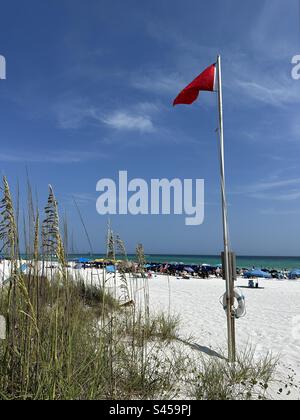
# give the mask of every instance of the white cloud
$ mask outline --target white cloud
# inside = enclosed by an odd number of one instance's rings
[[[154,132],[153,115],[159,111],[159,108],[157,104],[149,102],[144,102],[135,104],[123,109],[122,108],[109,111],[104,111],[103,108],[98,108],[85,102],[87,101],[74,98],[73,100],[66,100],[56,106],[55,111],[57,118],[59,127],[63,129],[78,129],[85,125],[90,124],[98,125],[103,124],[117,130],[138,131],[142,133]]]
[[[142,133],[149,133],[155,131],[155,127],[153,121],[154,114],[156,114],[160,111],[161,107],[154,103],[150,102],[142,102],[131,106],[126,109],[118,109],[104,115],[99,112],[97,118],[103,123],[108,126],[112,128],[117,130],[134,131],[138,131]]]
[[[115,129],[120,130],[139,131],[143,133],[148,132],[154,132],[154,126],[151,117],[148,115],[135,115],[130,113],[126,111],[116,111],[102,118],[102,122],[107,125]]]

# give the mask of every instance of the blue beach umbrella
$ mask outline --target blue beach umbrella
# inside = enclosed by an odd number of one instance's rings
[[[29,266],[26,264],[22,264],[20,268],[21,268],[21,272],[25,274],[27,274],[28,269],[29,271]]]
[[[111,265],[110,265],[106,267],[106,272],[109,273],[115,273],[116,271],[115,266]]]
[[[87,263],[91,262],[90,261],[90,259],[86,258],[79,258],[78,262],[82,264]]]
[[[245,273],[244,276],[246,278],[253,278],[251,277],[263,278],[267,279],[272,278],[271,274],[258,269],[254,269]]]
[[[289,279],[296,279],[300,278],[300,270],[298,269],[294,270],[289,273]]]

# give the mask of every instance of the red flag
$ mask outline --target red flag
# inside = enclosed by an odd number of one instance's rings
[[[213,64],[205,70],[179,94],[172,104],[175,106],[181,104],[185,104],[189,105],[193,103],[198,98],[200,91],[215,91],[216,73],[216,64]]]

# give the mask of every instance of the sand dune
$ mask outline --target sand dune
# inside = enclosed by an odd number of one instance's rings
[[[252,289],[244,288],[247,284],[247,280],[239,278],[236,285],[241,286],[246,298],[247,313],[245,317],[236,321],[237,349],[241,352],[249,345],[256,348],[257,357],[263,356],[270,352],[281,358],[278,367],[278,378],[282,381],[274,386],[273,397],[277,397],[277,391],[286,384],[292,382],[299,387],[288,388],[292,393],[288,396],[283,393],[284,398],[300,399],[300,282],[296,281],[260,280],[261,289]],[[192,336],[197,349],[202,352],[214,355],[227,353],[226,317],[223,308],[219,301],[225,290],[225,283],[222,279],[211,278],[207,280],[192,279],[186,280],[161,275],[157,275],[148,281],[150,305],[152,312],[163,311],[181,315],[180,336],[184,339]],[[91,269],[81,270],[69,269],[74,278],[83,277],[87,283],[102,284],[103,280],[102,270]],[[129,285],[133,292],[131,298],[141,302],[144,295],[145,280],[129,280]],[[121,285],[119,276],[110,275],[107,279],[106,287],[112,291],[115,285]],[[7,272],[8,268],[1,266],[1,271]]]

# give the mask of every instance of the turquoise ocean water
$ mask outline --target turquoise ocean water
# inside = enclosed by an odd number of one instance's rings
[[[279,269],[300,269],[300,257],[275,257],[237,256],[237,266],[241,268],[250,268],[254,267],[258,268]],[[145,255],[147,262],[175,262],[187,264],[209,264],[213,266],[221,263],[221,260],[219,256],[184,255],[167,255],[163,254],[159,255],[154,254]],[[80,257],[95,258],[102,258],[105,256],[101,254],[91,256],[87,254],[75,254],[69,256],[69,259],[75,259]],[[134,259],[134,255],[128,255],[128,259]]]

